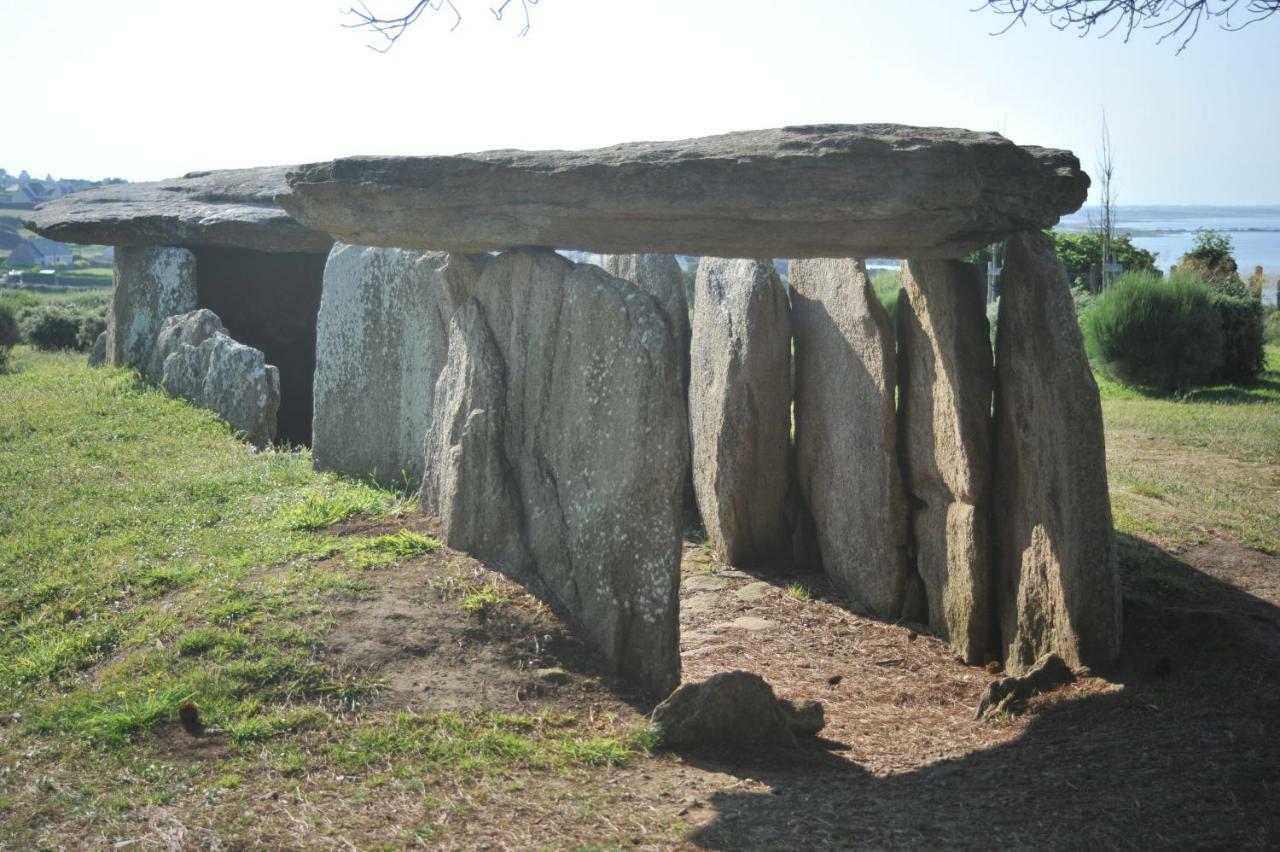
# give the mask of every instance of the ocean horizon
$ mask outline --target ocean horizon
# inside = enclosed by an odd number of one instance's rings
[[[1231,237],[1241,276],[1247,280],[1260,265],[1270,280],[1280,276],[1280,205],[1118,205],[1116,230],[1131,237],[1135,245],[1156,254],[1158,267],[1166,271],[1194,246],[1196,230],[1213,229]],[[1056,229],[1068,232],[1084,232],[1092,229],[1100,214],[1095,204],[1062,218]]]

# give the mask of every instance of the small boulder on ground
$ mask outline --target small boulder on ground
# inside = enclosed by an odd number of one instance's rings
[[[684,683],[656,708],[652,717],[664,745],[671,747],[706,745],[782,745],[796,747],[796,736],[814,736],[824,725],[822,704],[816,701],[793,702],[777,698],[769,684],[757,674],[741,671],[716,674],[702,683]]]
[[[980,720],[989,714],[993,714],[1015,702],[1024,701],[1036,694],[1047,692],[1055,688],[1075,681],[1074,673],[1064,660],[1056,654],[1050,653],[1041,657],[1024,675],[1008,677],[990,683],[980,699],[975,718]]]

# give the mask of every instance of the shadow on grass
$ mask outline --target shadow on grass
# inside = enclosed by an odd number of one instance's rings
[[[1280,640],[1280,609],[1234,588],[1137,539],[1121,535],[1125,628],[1122,658],[1110,678],[1123,689],[1081,698],[1064,694],[1032,705],[1034,716],[1022,737],[1001,746],[888,777],[877,777],[831,752],[831,742],[790,753],[685,753],[686,763],[766,783],[772,793],[721,791],[710,798],[718,816],[689,837],[698,846],[712,849],[855,848],[1275,848],[1280,842]]]
[[[1234,404],[1276,403],[1280,398],[1280,379],[1272,378],[1276,373],[1268,373],[1251,385],[1231,385],[1202,389],[1189,392],[1177,399],[1188,402]]]

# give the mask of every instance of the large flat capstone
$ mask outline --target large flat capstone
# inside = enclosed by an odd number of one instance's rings
[[[156,182],[141,182],[96,187],[39,205],[26,225],[47,238],[73,243],[124,246],[162,245],[191,247],[206,246],[233,247],[262,251],[327,253],[334,240],[327,234],[307,228],[289,216],[273,199],[286,190],[285,176],[292,166],[241,169],[193,172],[182,177]]]
[[[289,190],[277,200],[305,225],[357,244],[474,252],[533,245],[609,253],[662,253],[738,257],[832,257],[868,256],[957,257],[1016,231],[1042,229],[1083,205],[1090,181],[1071,152],[1016,145],[998,134],[955,129],[871,124],[809,126],[742,132],[674,142],[639,142],[586,151],[501,151],[433,157],[353,157],[302,167],[288,174]]]

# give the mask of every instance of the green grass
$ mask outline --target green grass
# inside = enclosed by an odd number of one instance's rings
[[[440,543],[412,530],[380,535],[330,535],[323,530],[354,515],[376,518],[404,511],[407,496],[313,471],[307,452],[257,451],[235,440],[226,425],[210,414],[166,397],[121,369],[87,369],[81,355],[43,354],[18,346],[13,371],[0,376],[0,709],[0,810],[12,843],[35,846],[40,825],[111,819],[113,814],[153,802],[201,801],[205,790],[235,788],[260,796],[278,787],[279,779],[316,771],[363,774],[378,769],[405,781],[427,772],[449,774],[451,785],[514,770],[561,771],[618,762],[645,751],[642,734],[531,714],[500,718],[479,713],[405,715],[367,709],[381,685],[376,673],[337,670],[316,654],[335,599],[371,588],[371,569],[431,554]],[[194,700],[206,730],[226,738],[227,754],[206,761],[176,762],[155,751],[155,732],[176,724],[178,704]],[[40,793],[41,777],[67,792],[52,797]],[[372,790],[367,778],[349,789]]]
[[[1111,494],[1117,529],[1146,538],[1178,550],[1224,534],[1255,548],[1274,553],[1280,552],[1280,346],[1269,346],[1267,368],[1257,385],[1202,388],[1177,398],[1147,394],[1099,377],[1107,436]]]

